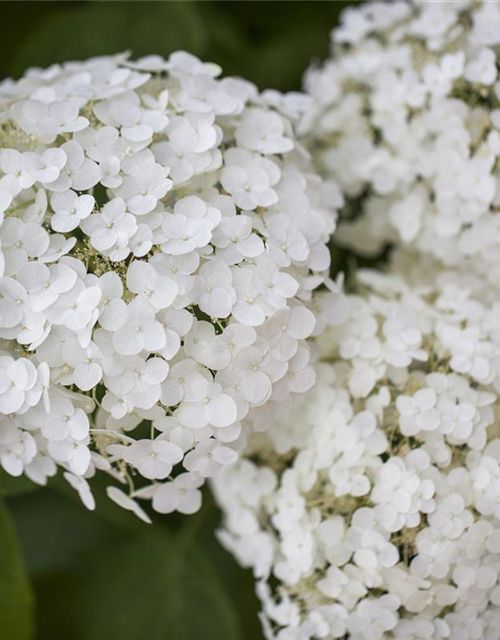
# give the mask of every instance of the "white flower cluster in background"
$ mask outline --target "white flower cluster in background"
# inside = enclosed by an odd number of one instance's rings
[[[500,43],[500,3],[485,1],[454,0],[449,2],[376,2],[350,8],[344,12],[340,27],[332,31],[332,56],[322,67],[311,68],[306,75],[306,86],[313,99],[311,108],[303,124],[318,164],[324,173],[338,181],[347,197],[344,222],[339,229],[338,240],[366,255],[376,255],[389,243],[407,245],[434,256],[448,265],[470,263],[492,281],[498,281],[500,270],[500,182],[498,168],[500,153],[500,78],[498,74],[498,54]]]
[[[316,339],[318,381],[305,398],[293,398],[285,411],[268,411],[268,430],[251,435],[245,456],[212,483],[225,515],[219,538],[243,566],[252,567],[257,580],[265,635],[269,640],[498,640],[500,636],[500,201],[500,82],[497,78],[500,41],[500,3],[459,1],[367,3],[345,10],[341,26],[333,32],[332,59],[307,73],[306,84],[313,102],[301,125],[319,171],[339,183],[345,200],[335,238],[360,256],[379,257],[388,246],[394,250],[384,271],[354,271],[347,320]]]
[[[349,295],[350,314],[344,323],[326,332],[319,340],[318,384],[303,398],[296,397],[285,411],[276,412],[269,431],[251,436],[246,455],[214,481],[216,495],[225,512],[225,524],[218,536],[243,566],[252,567],[257,579],[266,637],[281,640],[345,639],[356,640],[498,640],[500,627],[500,429],[498,420],[500,381],[500,345],[498,296],[479,277],[443,270],[414,254],[397,259],[390,274],[360,271],[361,293]]]
[[[0,465],[12,475],[24,474],[41,485],[60,467],[90,509],[95,505],[86,481],[98,468],[129,484],[126,492],[111,486],[109,496],[147,521],[148,516],[133,498],[150,498],[157,512],[193,512],[200,507],[202,481],[235,460],[254,424],[253,409],[308,389],[315,381],[305,340],[335,312],[335,285],[316,302],[317,315],[310,310],[314,290],[325,283],[331,261],[327,243],[335,227],[335,209],[342,203],[338,190],[312,173],[308,155],[295,141],[293,123],[305,107],[303,95],[259,94],[252,84],[235,78],[217,79],[221,69],[180,51],[166,60],[152,56],[133,63],[124,55],[29,70],[21,80],[0,84]]]

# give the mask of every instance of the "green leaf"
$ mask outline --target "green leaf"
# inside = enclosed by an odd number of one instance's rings
[[[262,3],[206,0],[202,2],[97,2],[93,1],[27,2],[2,2],[3,37],[0,43],[0,74],[19,76],[30,66],[46,66],[53,63],[130,50],[135,57],[153,53],[165,56],[177,49],[187,50],[205,59],[221,64],[226,75],[238,75],[254,82],[262,89],[270,87],[288,91],[300,89],[302,75],[311,61],[325,57],[328,52],[330,32],[337,22],[339,12],[354,1],[287,1]]]
[[[52,10],[27,34],[11,59],[9,72],[18,77],[30,66],[47,66],[53,63],[121,52],[130,50],[135,57],[151,54],[167,55],[177,49],[186,49],[196,54],[202,52],[206,43],[207,33],[195,4],[184,2],[129,2],[62,2],[53,4],[60,5],[57,10]]]
[[[32,607],[32,593],[25,570],[16,531],[8,510],[4,502],[0,500],[0,639],[5,640],[31,640],[33,628]]]
[[[310,64],[319,62],[327,56],[329,51],[329,34],[337,22],[339,11],[343,9],[346,3],[336,2],[314,1],[310,2],[272,3],[276,12],[280,11],[282,3],[288,5],[291,10],[285,17],[282,13],[273,17],[266,11],[264,15],[272,32],[255,51],[252,67],[258,75],[255,80],[261,89],[272,88],[284,91],[301,88],[303,75]],[[276,23],[283,25],[281,29],[273,29]],[[248,69],[247,76],[252,77],[252,70]],[[258,32],[263,33],[264,24]]]
[[[215,536],[215,530],[220,526],[221,514],[214,504],[213,498],[209,494],[204,496],[204,507],[202,512],[191,517],[194,519],[203,517],[203,525],[197,527],[196,544],[203,548],[204,554],[210,556],[211,561],[218,569],[218,574],[225,586],[234,607],[238,612],[244,640],[260,640],[262,636],[262,629],[258,614],[260,610],[260,603],[255,592],[255,579],[251,569],[244,569],[238,565],[230,555],[221,545]]]
[[[11,74],[11,67],[10,63],[15,53],[22,47],[24,42],[29,36],[34,27],[42,20],[46,19],[53,11],[59,9],[62,2],[45,3],[39,1],[31,2],[26,0],[21,8],[18,2],[11,2],[7,1],[2,3],[1,10],[2,20],[1,20],[0,59],[0,79]]]
[[[330,32],[338,22],[339,12],[353,2],[337,0],[332,2],[310,0],[303,2],[283,0],[279,2],[258,3],[245,1],[217,3],[207,2],[200,3],[201,10],[212,24],[210,46],[217,53],[215,57],[209,52],[211,58],[222,65],[226,74],[240,75],[253,82],[261,89],[271,88],[286,91],[301,89],[303,73],[311,63],[324,59],[329,53]],[[228,39],[218,26],[223,21],[214,18],[218,8],[224,14],[223,19],[227,25],[226,32],[230,34]],[[232,47],[232,34],[238,33],[238,49],[234,55],[226,42],[229,38]]]
[[[2,469],[0,467],[0,497],[8,497],[39,489],[40,487],[29,480],[26,476],[14,477],[7,473]]]
[[[51,489],[12,499],[13,513],[20,532],[38,603],[38,640],[185,640],[259,640],[261,631],[248,635],[240,614],[246,603],[237,595],[229,591],[239,589],[233,578],[239,571],[232,558],[213,543],[213,508],[209,503],[203,513],[179,520],[155,515],[155,523],[150,527],[135,519],[133,515],[120,509],[97,491],[97,508],[95,512],[87,512],[82,505]],[[257,621],[256,605],[248,617]],[[242,572],[248,585],[251,579],[246,572]],[[171,520],[182,524],[171,529]],[[257,603],[250,591],[252,608]]]
[[[99,558],[97,566],[92,567],[94,585],[110,576],[104,600],[108,612],[106,616],[89,620],[87,636],[88,640],[117,637],[123,640],[153,639],[190,640],[218,640],[222,638],[237,640],[240,636],[237,620],[230,603],[222,590],[213,566],[200,550],[181,540],[170,540],[164,535],[162,541],[149,541],[147,536],[119,546]],[[103,606],[103,594],[93,591],[87,605],[92,612]],[[122,607],[125,601],[129,603],[125,613]],[[126,571],[120,573],[119,567],[125,567]],[[132,592],[136,597],[130,599]]]

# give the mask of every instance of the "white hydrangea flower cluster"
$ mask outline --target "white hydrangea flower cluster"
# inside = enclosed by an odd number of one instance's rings
[[[336,238],[362,256],[379,256],[388,245],[394,249],[386,272],[357,271],[346,322],[328,329],[316,342],[318,382],[305,398],[294,398],[285,411],[268,412],[269,430],[251,435],[245,456],[213,482],[225,515],[220,540],[257,577],[265,637],[275,640],[497,640],[500,636],[500,341],[500,236],[498,232],[500,129],[500,84],[497,80],[500,39],[500,6],[497,2],[459,0],[455,2],[368,2],[345,11],[342,25],[333,32],[333,57],[322,68],[309,70],[305,81],[314,101],[301,124],[321,173],[339,182],[346,201]]]
[[[266,638],[280,640],[311,640],[326,639],[379,640],[387,638],[410,640],[499,640],[500,623],[500,349],[498,293],[473,273],[461,276],[454,270],[442,270],[426,256],[400,255],[389,274],[367,271],[358,273],[363,289],[347,297],[351,309],[345,322],[327,331],[318,341],[318,382],[305,398],[296,397],[285,411],[275,412],[268,431],[251,436],[246,455],[214,481],[215,493],[226,514],[220,539],[242,565],[253,568],[263,609],[262,616]]]
[[[455,0],[448,2],[371,2],[345,10],[340,27],[332,32],[332,57],[322,67],[309,69],[305,84],[313,99],[312,106],[303,123],[318,163],[324,173],[338,181],[347,197],[344,222],[339,229],[338,240],[366,255],[376,255],[388,244],[405,244],[436,257],[448,265],[472,264],[493,282],[498,280],[500,263],[500,219],[497,214],[500,203],[500,182],[498,172],[500,152],[500,79],[498,75],[498,55],[500,43],[500,3],[480,0]]]
[[[326,243],[334,230],[340,194],[335,185],[322,182],[312,171],[308,155],[295,140],[294,123],[308,101],[300,94],[259,93],[253,84],[234,78],[218,79],[220,68],[179,51],[166,60],[153,56],[132,63],[125,54],[30,71],[20,80],[0,84],[0,465],[8,472],[44,484],[59,466],[90,509],[95,505],[86,480],[99,468],[130,485],[127,493],[111,486],[109,496],[147,521],[148,517],[134,498],[151,498],[156,511],[191,513],[200,507],[202,482],[236,459],[254,425],[256,408],[308,389],[315,380],[305,339],[315,331],[316,317],[310,309],[314,290],[325,283],[331,259]],[[335,285],[331,294],[321,293],[318,328],[335,309]]]

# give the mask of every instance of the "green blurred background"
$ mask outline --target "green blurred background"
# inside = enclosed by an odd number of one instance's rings
[[[98,506],[95,513],[86,511],[73,492],[57,479],[43,490],[0,473],[0,640],[262,640],[252,574],[239,568],[230,555],[220,548],[213,534],[221,518],[208,493],[201,513],[188,518],[154,515],[154,525],[148,527],[104,498],[102,483],[94,483]],[[155,53],[167,56],[172,50],[183,49],[221,65],[225,75],[240,75],[256,83],[262,89],[299,90],[304,69],[313,61],[321,61],[328,53],[330,29],[337,23],[339,10],[350,2],[322,1],[154,2],[88,1],[0,2],[0,78],[20,76],[28,66],[46,66],[56,62],[130,50],[135,57]]]

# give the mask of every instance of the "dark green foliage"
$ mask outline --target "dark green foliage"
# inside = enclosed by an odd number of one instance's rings
[[[16,530],[8,510],[3,500],[0,500],[0,639],[5,640],[29,640],[33,637],[32,596],[30,584],[24,568],[24,564]]]
[[[0,63],[0,77],[10,76],[19,77],[28,66],[47,66],[53,63],[130,50],[135,57],[155,53],[166,56],[175,49],[183,49],[220,64],[226,75],[239,75],[257,83],[260,88],[274,88],[287,91],[299,89],[303,72],[310,62],[324,58],[329,50],[329,32],[336,22],[340,10],[349,2],[327,1],[239,1],[219,2],[211,0],[169,2],[122,1],[108,2],[72,0],[55,2],[1,2],[2,36]]]
[[[257,617],[258,606],[253,590],[253,576],[238,567],[229,555],[220,548],[213,534],[219,516],[207,495],[204,510],[190,518],[170,518],[156,515],[154,526],[148,526],[113,504],[105,497],[103,487],[96,487],[98,506],[94,514],[83,509],[74,494],[57,480],[52,489],[19,497],[11,503],[37,600],[36,623],[38,640],[257,640],[261,637]],[[24,640],[29,635],[5,636],[0,633],[1,640]],[[2,606],[0,589],[0,612]]]
[[[31,491],[39,489],[40,487],[33,483],[24,476],[18,477],[14,477],[8,474],[0,467],[0,498],[11,497]]]

